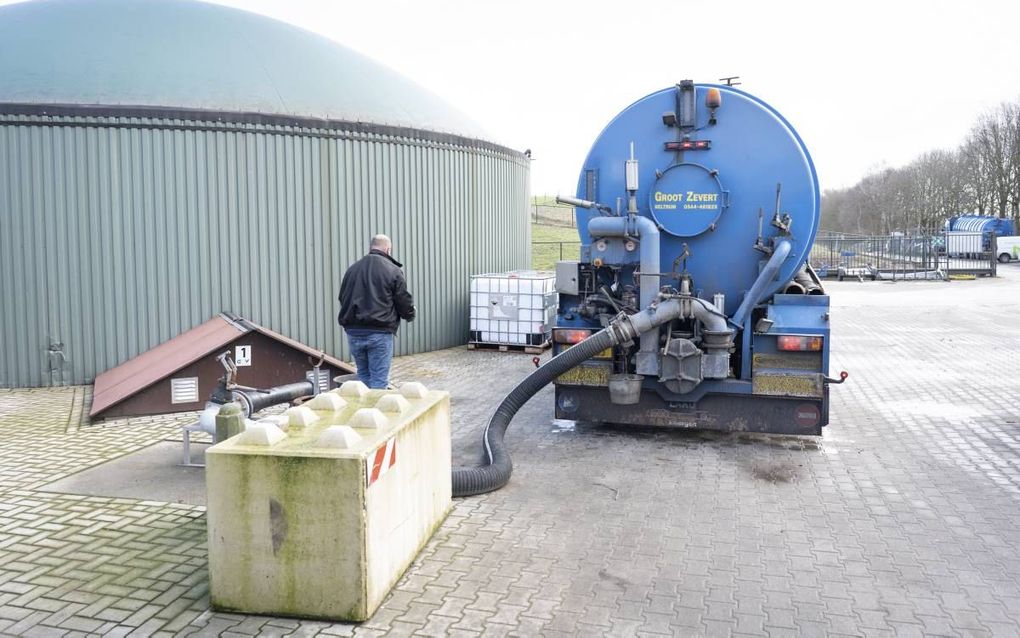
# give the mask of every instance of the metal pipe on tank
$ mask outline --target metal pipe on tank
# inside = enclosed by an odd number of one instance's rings
[[[649,308],[657,296],[660,264],[660,234],[657,226],[651,219],[638,215],[630,215],[626,217],[596,217],[589,220],[588,231],[594,237],[636,237],[640,239],[640,273],[642,281],[638,282],[640,290],[639,304],[641,310]],[[637,374],[658,374],[658,335],[656,331],[641,334],[641,344],[637,359]]]
[[[725,314],[725,295],[722,293],[716,293],[713,297],[713,304],[717,310],[721,313]]]
[[[791,252],[792,244],[787,240],[779,240],[775,245],[771,256],[759,275],[745,295],[740,305],[730,321],[736,326],[742,328],[744,322],[751,311],[760,301],[765,289],[773,281],[782,265]]]
[[[804,294],[813,295],[822,295],[826,294],[817,275],[809,263],[805,262],[804,267],[794,276],[794,281],[804,288]]]
[[[628,215],[634,215],[638,214],[636,194],[639,187],[639,166],[634,154],[634,143],[630,142],[630,159],[626,161],[625,167],[626,189],[628,193]]]
[[[608,206],[595,202],[567,196],[556,196],[556,202],[586,209],[594,209],[604,213],[611,213],[612,209]]]
[[[691,313],[693,317],[702,323],[706,330],[715,333],[728,333],[732,335],[732,331],[729,327],[724,313],[720,311],[713,305],[699,298],[691,298]]]

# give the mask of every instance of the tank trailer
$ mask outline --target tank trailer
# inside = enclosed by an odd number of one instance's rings
[[[815,169],[806,147],[792,126],[766,102],[731,86],[707,85],[685,81],[636,101],[614,118],[597,137],[583,165],[575,196],[558,199],[574,207],[581,246],[578,260],[558,262],[555,275],[560,302],[552,335],[555,356],[520,383],[498,406],[484,432],[485,465],[453,470],[453,495],[463,496],[495,490],[508,482],[513,465],[502,440],[513,415],[529,398],[550,382],[555,384],[555,417],[569,420],[724,431],[819,435],[829,420],[829,385],[847,378],[829,379],[829,299],[807,259],[819,225],[820,193]]]
[[[557,263],[558,314],[553,332],[554,354],[564,352],[615,321],[626,323],[670,309],[670,318],[629,340],[622,340],[554,379],[556,418],[598,422],[773,433],[819,435],[828,421],[828,384],[842,380],[829,379],[829,299],[807,259],[819,225],[820,198],[816,172],[807,149],[793,127],[767,103],[733,87],[696,84],[686,81],[636,101],[612,120],[595,141],[582,168],[575,197],[561,197],[560,201],[574,206],[581,243],[580,260]]]

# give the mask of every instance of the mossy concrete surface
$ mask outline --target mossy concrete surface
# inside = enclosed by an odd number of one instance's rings
[[[357,428],[361,439],[349,449],[319,447],[316,443],[321,433],[330,426],[348,425],[358,409],[371,408],[394,391],[374,391],[352,400],[339,412],[318,411],[318,420],[303,428],[291,428],[286,439],[272,446],[243,445],[237,436],[206,450],[206,480],[211,603],[215,609],[264,614],[360,621],[370,617],[451,509],[450,403],[448,393],[430,391],[422,398],[412,399],[403,413],[386,413],[386,425],[378,429]]]

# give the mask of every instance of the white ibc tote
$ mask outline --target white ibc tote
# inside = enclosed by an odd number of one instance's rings
[[[542,347],[549,342],[552,327],[556,312],[557,298],[554,273],[546,271],[520,270],[503,273],[489,273],[472,276],[470,284],[470,343],[501,345],[513,345]]]

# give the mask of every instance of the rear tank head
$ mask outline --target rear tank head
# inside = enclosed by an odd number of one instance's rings
[[[686,269],[694,288],[692,292],[708,299],[723,293],[727,315],[732,315],[778,240],[788,241],[792,249],[764,294],[768,296],[783,289],[806,259],[818,228],[820,204],[816,173],[808,151],[793,127],[766,102],[731,86],[704,85],[687,80],[638,100],[615,117],[597,138],[586,159],[578,183],[577,198],[592,202],[612,202],[625,197],[629,214],[650,218],[660,230],[660,286],[677,286],[679,277],[674,263],[687,245]],[[604,215],[609,208],[576,208],[583,262],[597,257],[610,266],[607,256],[594,254],[592,244],[598,239],[589,232],[589,220]]]

